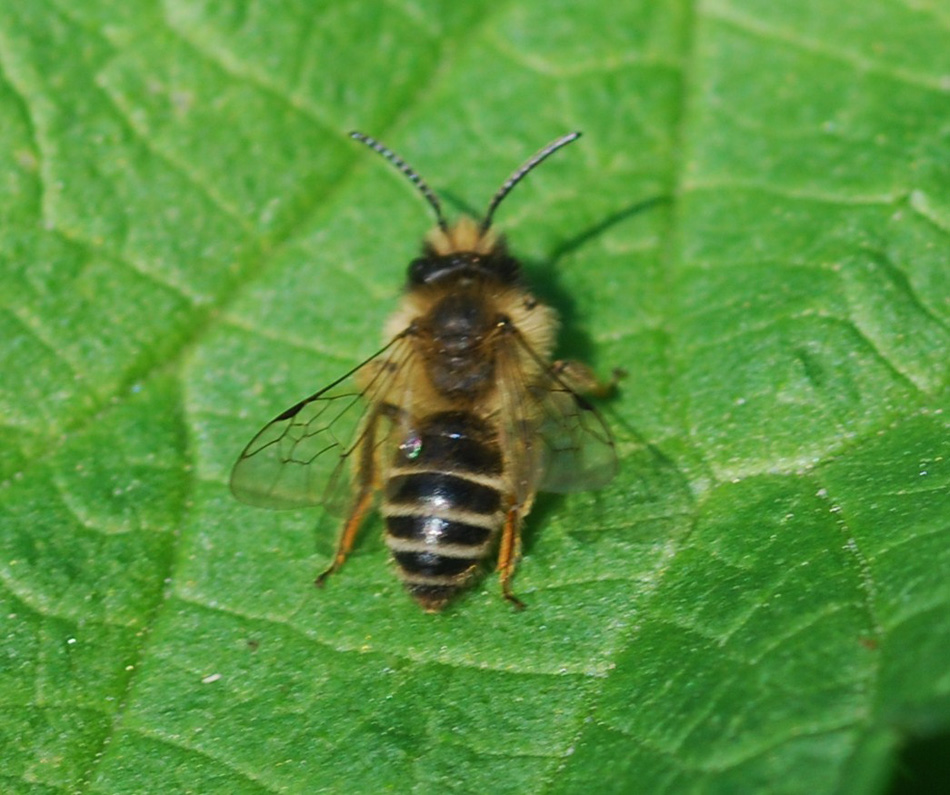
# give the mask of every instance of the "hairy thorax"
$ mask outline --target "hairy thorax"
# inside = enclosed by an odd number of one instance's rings
[[[520,388],[529,387],[538,379],[550,358],[557,322],[554,311],[537,300],[521,284],[505,284],[484,275],[461,274],[430,284],[410,285],[400,307],[387,324],[386,333],[392,337],[407,329],[417,365],[423,367],[427,389],[414,388],[409,403],[399,399],[393,401],[410,412],[452,410],[466,405],[482,417],[490,416],[497,408],[498,390],[516,379]]]
[[[493,303],[474,290],[465,290],[447,294],[435,303],[429,312],[418,321],[420,344],[430,383],[441,396],[449,399],[474,401],[484,397],[494,384],[495,366],[495,347],[497,342],[499,317]]]

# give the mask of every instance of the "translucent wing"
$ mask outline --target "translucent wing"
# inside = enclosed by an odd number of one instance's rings
[[[549,375],[547,392],[539,398],[543,414],[538,434],[542,441],[542,471],[541,490],[561,493],[602,488],[617,474],[618,466],[615,448],[611,435],[601,416],[586,398],[562,383],[557,376]]]
[[[515,496],[523,502],[537,491],[567,492],[598,489],[606,485],[616,474],[618,465],[614,443],[608,428],[592,404],[574,389],[532,349],[516,330],[513,335],[516,344],[499,354],[499,386],[502,396],[502,432],[505,436],[504,445],[509,454],[509,463]],[[530,378],[525,373],[524,362],[526,357],[542,370],[542,376]]]
[[[414,364],[407,333],[396,337],[376,354],[333,383],[280,414],[254,437],[241,454],[233,468],[230,483],[232,494],[249,505],[274,509],[288,509],[319,505],[335,510],[347,503],[351,493],[347,485],[351,459],[364,443],[380,446],[387,436],[376,427],[381,414],[388,422],[394,416],[386,411],[387,403],[401,395],[410,381],[409,372]]]

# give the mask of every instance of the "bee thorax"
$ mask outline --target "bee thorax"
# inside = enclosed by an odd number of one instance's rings
[[[433,339],[456,348],[462,348],[477,345],[484,336],[492,329],[492,319],[488,312],[483,298],[471,292],[452,292],[437,302],[428,314],[426,325]]]
[[[450,293],[437,302],[425,318],[422,325],[426,332],[427,368],[432,384],[440,394],[451,397],[467,397],[473,400],[485,393],[493,384],[494,368],[493,354],[489,347],[489,337],[494,327],[494,318],[483,297],[472,291]]]

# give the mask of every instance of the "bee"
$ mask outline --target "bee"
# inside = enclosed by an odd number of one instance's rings
[[[437,612],[474,580],[483,560],[495,550],[503,597],[519,609],[525,606],[512,592],[512,580],[520,554],[522,526],[539,490],[566,492],[604,487],[618,468],[613,441],[606,426],[585,395],[607,393],[615,381],[600,383],[584,364],[552,360],[558,321],[555,311],[531,294],[523,282],[521,265],[491,226],[495,212],[514,187],[542,161],[580,136],[577,132],[560,137],[531,157],[501,185],[480,222],[464,216],[450,226],[434,192],[404,160],[375,139],[354,131],[350,136],[380,154],[413,183],[434,211],[437,225],[424,240],[421,255],[410,263],[402,302],[386,325],[383,348],[336,381],[281,413],[252,439],[235,463],[229,484],[235,497],[249,504],[277,510],[320,505],[345,516],[334,559],[316,581],[320,585],[343,565],[379,491],[388,547],[411,596],[428,612]]]

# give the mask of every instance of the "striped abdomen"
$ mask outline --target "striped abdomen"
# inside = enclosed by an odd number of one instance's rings
[[[494,537],[503,520],[503,462],[497,440],[483,421],[469,412],[443,412],[426,417],[401,444],[389,472],[382,509],[387,528],[386,540],[411,595],[428,611],[438,611],[471,580],[481,560],[490,552]]]

